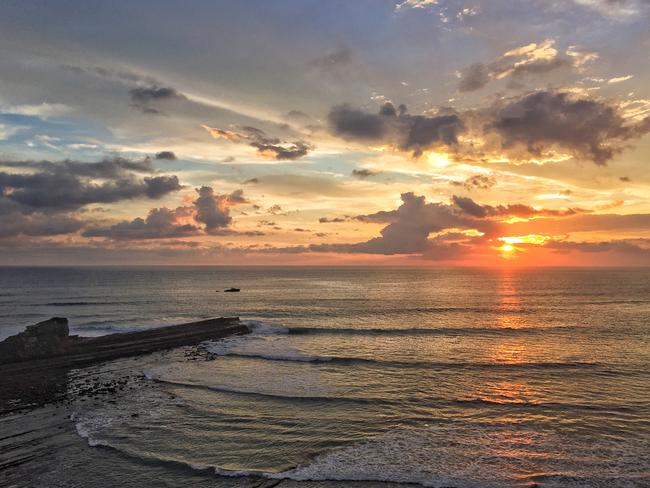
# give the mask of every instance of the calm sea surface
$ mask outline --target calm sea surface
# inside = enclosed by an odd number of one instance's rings
[[[219,357],[213,361],[160,360],[145,366],[142,371],[152,386],[116,404],[87,405],[75,412],[76,431],[92,446],[107,446],[121,455],[124,462],[182,466],[220,481],[256,474],[276,480],[363,480],[418,483],[425,486],[482,487],[539,486],[556,487],[649,487],[650,483],[650,269],[546,269],[524,270],[319,268],[0,268],[0,339],[51,315],[68,317],[73,334],[97,335],[218,316],[240,316],[254,331],[249,335],[207,345]],[[230,286],[240,287],[241,293],[222,293]]]

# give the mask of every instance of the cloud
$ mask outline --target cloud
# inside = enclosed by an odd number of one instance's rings
[[[519,222],[503,225],[503,231],[509,235],[524,235],[532,233],[549,234],[553,235],[580,232],[607,231],[614,233],[628,231],[642,231],[650,228],[650,214],[628,214],[624,215],[614,214],[579,214],[560,219],[552,218],[540,218],[526,222]]]
[[[418,255],[426,259],[442,260],[463,258],[476,251],[477,247],[500,234],[504,229],[512,230],[500,221],[506,217],[519,216],[528,217],[553,216],[554,222],[577,214],[580,210],[572,209],[560,210],[538,209],[524,205],[516,204],[492,206],[479,204],[468,198],[453,196],[450,203],[436,202],[426,202],[425,196],[418,196],[411,192],[401,194],[402,203],[397,209],[356,216],[354,220],[367,223],[386,224],[380,231],[381,235],[364,242],[345,244],[320,244],[299,248],[288,248],[288,252],[315,252],[358,253],[392,255],[399,254]],[[333,218],[321,217],[319,223],[346,222],[347,218]]]
[[[211,187],[204,186],[196,190],[199,196],[194,202],[196,213],[195,221],[205,224],[205,229],[207,233],[211,233],[220,228],[228,227],[232,221],[230,214],[230,208],[235,205],[249,202],[244,198],[242,190],[238,190],[230,194],[224,195],[217,195]]]
[[[636,16],[642,12],[642,10],[648,8],[650,4],[647,0],[573,0],[573,2],[579,5],[590,8],[606,16],[620,19],[624,19],[632,16]]]
[[[142,198],[157,199],[167,194],[182,189],[176,175],[147,176],[141,179],[137,173],[153,171],[150,161],[133,161],[117,158],[93,163],[83,163],[74,161],[50,162],[8,161],[0,162],[0,166],[22,169],[19,173],[0,172],[0,201],[5,200],[22,206],[25,213],[36,210],[51,212],[74,210],[93,203],[111,203],[123,200]]]
[[[360,179],[365,179],[380,174],[380,172],[367,169],[353,169],[353,170],[351,174],[352,176]]]
[[[231,142],[246,143],[250,146],[256,148],[258,153],[266,158],[278,160],[295,160],[305,156],[315,147],[312,144],[305,141],[299,140],[292,142],[283,141],[278,138],[268,137],[265,132],[258,128],[247,126],[240,126],[235,130],[227,130],[201,125],[214,139],[224,139]]]
[[[212,235],[259,235],[259,233],[240,233],[228,228],[232,221],[230,214],[230,208],[235,205],[250,203],[244,196],[242,190],[236,190],[229,194],[217,195],[211,187],[205,186],[196,189],[198,196],[193,202],[192,206],[182,206],[172,209],[164,207],[151,209],[146,218],[136,218],[131,221],[123,221],[110,226],[88,228],[83,234],[84,237],[102,237],[114,240],[140,240],[187,237],[201,235],[205,233]]]
[[[320,222],[318,223],[340,223],[349,221],[351,219],[348,217],[335,217],[331,218],[325,217],[320,217],[318,221]]]
[[[463,187],[469,191],[476,189],[486,190],[492,188],[496,183],[496,178],[492,175],[477,174],[467,178],[465,181],[454,181],[450,182],[451,185]]]
[[[131,106],[138,109],[147,114],[160,115],[164,114],[156,106],[158,103],[175,99],[183,99],[187,98],[175,89],[170,87],[163,87],[156,85],[145,87],[137,87],[130,90]]]
[[[556,250],[558,252],[563,253],[579,251],[580,252],[592,253],[613,252],[627,254],[635,254],[650,257],[650,240],[646,239],[623,239],[619,240],[594,242],[583,242],[561,241],[553,240],[548,242],[545,247]]]
[[[6,205],[0,204],[0,239],[19,236],[38,237],[55,236],[68,234],[76,232],[84,226],[84,223],[74,216],[63,214],[52,215],[39,212],[35,212],[28,214],[21,212],[15,208],[11,208]]]
[[[192,236],[200,234],[200,230],[197,226],[187,223],[180,223],[179,219],[189,217],[190,208],[186,207],[179,207],[174,210],[163,207],[151,209],[145,219],[137,218],[129,222],[125,221],[108,227],[97,227],[89,229],[83,232],[83,237],[104,237],[117,240],[146,239],[175,238]]]
[[[595,53],[582,52],[574,46],[569,47],[564,55],[560,55],[553,39],[547,39],[540,43],[534,43],[516,48],[506,52],[498,59],[486,64],[480,62],[471,65],[457,74],[459,78],[458,87],[459,91],[464,92],[475,91],[485,86],[491,81],[509,78],[520,80],[527,77],[537,76],[566,68],[580,69],[587,63],[597,58]]]
[[[570,208],[561,210],[547,209],[537,209],[531,206],[520,204],[513,204],[493,206],[489,205],[481,205],[477,203],[469,197],[462,197],[454,195],[452,198],[452,202],[465,213],[474,217],[480,218],[497,217],[512,217],[527,218],[544,216],[565,217],[589,212],[588,210],[577,208]]]
[[[395,5],[395,12],[403,9],[423,9],[438,4],[438,0],[405,0]]]
[[[175,153],[171,151],[162,151],[155,154],[155,159],[160,160],[176,160],[177,158]]]
[[[615,84],[627,81],[633,78],[633,75],[627,75],[625,76],[615,77],[611,78],[606,82],[609,84]]]
[[[495,133],[500,136],[502,149],[522,149],[530,155],[539,157],[546,151],[556,149],[568,152],[579,159],[590,160],[599,165],[604,165],[623,150],[629,140],[640,137],[650,131],[650,116],[638,122],[626,119],[617,106],[600,100],[576,96],[566,92],[538,91],[523,96],[505,100],[494,105],[490,111],[484,129],[488,133]]]
[[[346,47],[342,47],[330,52],[313,60],[309,63],[312,67],[316,68],[320,71],[331,74],[340,74],[349,68],[353,61],[352,53],[350,49]]]
[[[354,108],[346,104],[333,107],[328,116],[329,125],[332,133],[345,139],[367,143],[390,145],[400,150],[412,152],[414,157],[420,156],[423,150],[437,146],[444,145],[450,146],[456,144],[463,125],[457,114],[445,114],[429,116],[425,115],[408,115],[406,106],[402,105],[396,108],[391,102],[386,102],[380,108],[379,112],[375,114],[368,113]]]

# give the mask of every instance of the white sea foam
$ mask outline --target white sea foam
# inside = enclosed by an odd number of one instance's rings
[[[578,487],[604,488],[641,486],[639,482],[649,480],[649,474],[640,469],[639,456],[649,448],[649,442],[632,442],[601,441],[598,445],[575,445],[553,433],[519,429],[512,425],[492,426],[480,429],[468,428],[457,424],[450,426],[433,426],[422,428],[401,428],[319,456],[312,463],[280,473],[265,475],[269,478],[303,481],[378,481],[419,484],[428,487],[452,486],[466,488],[495,488],[512,487],[544,480],[544,486],[555,488]]]

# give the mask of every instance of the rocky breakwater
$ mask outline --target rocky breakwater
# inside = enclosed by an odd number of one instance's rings
[[[235,335],[248,333],[249,329],[237,318],[217,318],[135,332],[121,333],[89,338],[70,335],[67,318],[54,318],[27,327],[25,331],[0,342],[0,412],[26,406],[37,405],[61,399],[67,390],[67,371],[72,367],[77,368],[104,361],[150,353],[160,350],[195,345],[207,340],[213,340]]]

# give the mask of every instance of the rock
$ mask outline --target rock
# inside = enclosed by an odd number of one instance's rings
[[[54,356],[66,353],[70,343],[68,320],[65,318],[56,317],[27,327],[25,331],[16,335],[9,337],[0,343],[0,363],[6,363],[44,357]]]

